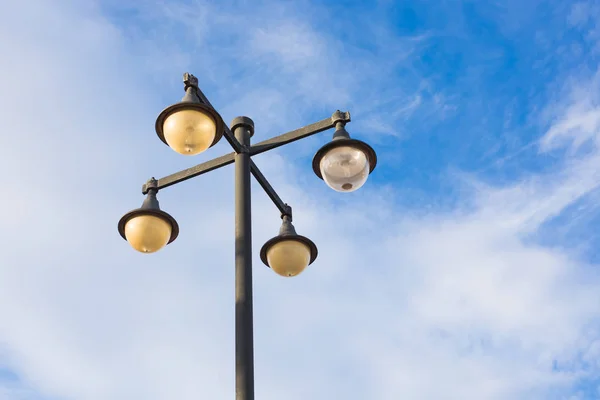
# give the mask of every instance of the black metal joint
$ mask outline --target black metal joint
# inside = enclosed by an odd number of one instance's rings
[[[238,154],[250,154],[250,148],[248,146],[244,145],[240,145],[238,151],[239,149]]]
[[[282,213],[281,214],[281,219],[284,220],[287,218],[291,223],[293,219],[292,212],[292,207],[290,206],[286,203],[285,205],[284,203],[284,209]]]
[[[187,72],[183,74],[184,90],[186,90],[190,87],[197,89],[199,88],[198,83],[198,78],[194,76],[194,75]]]
[[[159,192],[158,191],[158,181],[153,177],[152,176],[142,187],[142,193],[145,195],[152,191],[155,193]]]
[[[184,103],[198,103],[203,104],[208,106],[214,110],[214,108],[208,103],[206,98],[201,92],[199,88],[198,78],[191,74],[186,72],[183,76],[184,90],[186,93],[181,102]]]
[[[337,110],[337,111],[333,113],[331,118],[332,124],[332,125],[336,126],[338,122],[345,124],[351,121],[351,117],[349,112],[343,112],[339,110]]]

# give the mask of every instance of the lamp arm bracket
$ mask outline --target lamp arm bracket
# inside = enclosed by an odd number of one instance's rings
[[[250,154],[253,156],[276,148],[287,144],[313,135],[332,128],[339,122],[344,123],[350,122],[350,112],[342,112],[338,110],[330,117],[306,126],[260,142],[250,147]]]
[[[251,158],[250,161],[250,169],[252,174],[275,205],[278,208],[282,215],[289,215],[291,218],[291,207],[285,203],[284,203],[257,166]]]

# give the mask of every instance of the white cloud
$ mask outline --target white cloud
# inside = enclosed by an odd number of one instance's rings
[[[574,4],[573,4],[567,17],[568,23],[573,27],[579,30],[582,35],[584,40],[590,45],[592,52],[597,55],[600,50],[600,30],[598,25],[598,21],[600,18],[600,7],[595,1],[580,1]]]
[[[582,146],[591,141],[594,147],[598,147],[598,133],[600,129],[600,99],[598,92],[600,85],[600,74],[596,73],[590,77],[583,75],[571,80],[564,92],[564,97],[555,104],[551,105],[544,113],[545,117],[552,120],[552,125],[540,141],[541,152],[545,152],[566,147],[571,147],[571,153],[577,152]]]
[[[0,50],[12,58],[0,65],[1,111],[7,134],[0,136],[0,165],[4,170],[0,240],[7,244],[0,257],[0,344],[4,360],[17,374],[24,389],[5,384],[0,399],[34,398],[30,389],[47,398],[96,400],[218,398],[233,395],[233,365],[232,170],[228,168],[160,193],[161,206],[181,222],[181,237],[163,251],[150,257],[133,253],[115,232],[119,214],[140,205],[139,185],[155,171],[167,173],[193,159],[177,160],[152,132],[153,119],[162,105],[153,80],[157,70],[140,70],[161,48],[131,52],[129,40],[91,6],[39,1],[34,5],[1,5]],[[291,165],[278,155],[263,155],[257,161],[284,199],[292,199],[297,230],[316,241],[321,252],[317,263],[296,279],[281,279],[259,263],[257,254],[262,243],[278,231],[278,214],[258,188],[254,197],[255,303],[257,399],[375,398],[380,399],[558,399],[582,376],[597,377],[597,322],[600,312],[600,283],[587,266],[565,250],[544,248],[533,240],[542,225],[597,188],[597,156],[595,152],[585,158],[572,159],[551,174],[496,188],[472,180],[462,209],[423,213],[409,208],[399,209],[394,197],[402,194],[370,184],[354,196],[335,196],[309,175],[308,166]],[[559,136],[576,142],[596,136],[597,126],[581,116],[590,111],[576,94],[553,111],[554,123],[541,143],[556,149]],[[251,92],[240,104],[264,104],[251,110],[265,122],[280,99],[267,81],[265,92]],[[283,63],[319,53],[319,35],[305,26],[301,47],[283,55]],[[282,46],[262,41],[265,51],[277,53]],[[219,53],[207,65],[219,64]],[[32,118],[31,100],[37,107]]]

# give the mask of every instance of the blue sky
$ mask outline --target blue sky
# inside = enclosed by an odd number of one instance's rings
[[[0,3],[0,114],[5,127],[0,138],[0,164],[2,168],[0,280],[0,400],[93,400],[226,398],[234,393],[233,305],[233,171],[230,166],[158,193],[162,208],[179,220],[179,239],[155,255],[136,254],[119,236],[115,225],[122,214],[141,204],[140,184],[231,151],[225,141],[196,157],[182,157],[165,146],[153,133],[157,113],[182,97],[181,74],[192,71],[226,122],[241,114],[256,121],[256,142],[327,117],[337,109],[351,111],[350,134],[373,145],[379,157],[378,167],[360,192],[339,195],[312,174],[310,163],[315,151],[330,139],[330,131],[255,158],[283,199],[294,207],[296,228],[319,246],[319,260],[295,279],[282,279],[260,263],[257,251],[280,227],[278,212],[256,184],[253,200],[256,399],[559,399],[600,399],[600,295],[598,214],[600,171],[600,7],[595,1],[384,1],[374,2],[180,1],[146,2],[33,0]]]

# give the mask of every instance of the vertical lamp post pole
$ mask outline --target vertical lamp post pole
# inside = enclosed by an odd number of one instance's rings
[[[254,400],[253,336],[253,308],[252,275],[251,205],[251,177],[249,148],[250,144],[250,138],[253,133],[253,122],[249,118],[239,117],[233,120],[231,127],[235,137],[244,149],[235,155],[235,302],[235,324],[236,384],[236,400]]]
[[[230,164],[235,163],[235,344],[236,366],[236,400],[254,400],[253,320],[252,245],[251,218],[251,174],[255,178],[281,213],[282,225],[279,235],[268,240],[260,250],[260,257],[264,264],[281,276],[289,277],[298,275],[316,259],[318,252],[315,244],[308,238],[297,234],[292,223],[292,208],[282,200],[253,161],[251,157],[332,128],[336,129],[333,140],[318,150],[313,160],[313,169],[316,175],[323,180],[333,189],[340,192],[351,192],[361,187],[375,167],[377,160],[375,153],[369,145],[359,140],[351,138],[344,126],[350,121],[350,113],[337,110],[331,117],[263,141],[251,146],[250,139],[254,133],[254,123],[249,117],[237,117],[232,121],[231,130],[225,126],[220,116],[199,88],[197,78],[186,72],[184,80],[186,94],[181,102],[169,106],[159,114],[155,125],[157,134],[162,141],[180,154],[191,155],[198,154],[213,146],[223,137],[230,143],[233,152],[159,179],[150,179],[142,188],[142,193],[148,196],[141,207],[125,214],[118,223],[118,232],[137,250],[144,253],[154,253],[178,237],[179,226],[172,216],[160,209],[156,194],[160,190]]]

